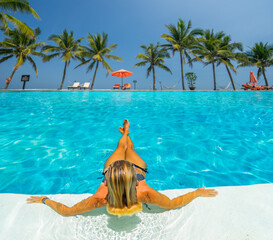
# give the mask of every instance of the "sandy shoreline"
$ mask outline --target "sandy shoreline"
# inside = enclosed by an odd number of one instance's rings
[[[172,239],[195,240],[236,240],[240,239],[245,240],[271,240],[273,235],[273,230],[272,226],[273,222],[273,205],[272,201],[273,191],[273,184],[261,184],[257,185],[228,187],[217,187],[219,194],[216,198],[199,198],[181,209],[166,211],[150,205],[150,210],[144,206],[144,211],[132,217],[118,217],[109,215],[104,208],[98,209],[85,214],[71,217],[62,217],[46,206],[42,204],[36,204],[28,205],[25,201],[29,195],[15,194],[0,194],[0,233],[1,239],[9,240],[16,239],[26,239],[30,240],[45,239],[139,239],[164,239],[168,240]],[[60,194],[48,196],[51,198],[61,202],[70,206],[79,201],[91,195],[92,194]],[[192,189],[179,189],[175,190],[161,191],[172,198],[190,191]]]

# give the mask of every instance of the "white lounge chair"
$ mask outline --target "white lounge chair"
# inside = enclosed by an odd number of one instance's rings
[[[89,89],[90,88],[90,84],[92,83],[89,82],[85,82],[84,84],[80,86],[80,89]]]
[[[71,89],[78,89],[80,86],[80,82],[74,82],[73,86],[69,86],[66,88]]]

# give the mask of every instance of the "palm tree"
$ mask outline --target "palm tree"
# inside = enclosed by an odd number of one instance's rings
[[[33,38],[17,29],[11,30],[7,33],[5,33],[7,37],[5,37],[3,42],[0,42],[0,55],[5,56],[0,59],[0,63],[1,63],[13,57],[17,58],[16,64],[14,65],[13,70],[10,76],[10,81],[7,82],[4,89],[7,89],[9,85],[11,80],[18,69],[21,66],[27,61],[31,64],[35,72],[37,77],[38,74],[37,67],[34,61],[30,55],[37,56],[44,56],[40,51],[37,51],[38,48],[46,44],[46,43],[36,41],[37,36],[40,34],[40,29],[36,28],[33,32],[35,37]]]
[[[204,31],[202,36],[197,39],[198,40],[197,49],[193,52],[199,56],[199,58],[192,59],[192,61],[196,61],[197,60],[202,61],[207,67],[207,65],[212,64],[213,70],[214,90],[216,90],[216,82],[215,67],[215,63],[217,63],[217,57],[219,56],[219,52],[221,49],[222,38],[226,35],[222,31],[215,34],[213,30],[208,30]],[[203,58],[206,61],[204,62],[203,62]]]
[[[76,40],[74,38],[74,34],[72,30],[68,35],[66,28],[61,35],[56,35],[54,34],[50,36],[48,40],[51,41],[55,42],[56,46],[51,45],[47,45],[43,47],[43,51],[48,53],[52,53],[52,54],[44,56],[43,61],[45,62],[50,60],[56,57],[60,57],[60,60],[61,58],[63,62],[65,62],[62,80],[61,84],[59,89],[62,90],[66,74],[66,70],[70,63],[71,59],[76,60],[79,55],[79,50],[80,46],[79,44],[83,38],[80,38]]]
[[[149,66],[147,69],[147,78],[149,77],[151,70],[153,73],[153,90],[156,90],[155,70],[155,66],[156,66],[171,73],[172,74],[171,70],[166,66],[164,65],[165,61],[164,58],[170,58],[170,56],[166,48],[162,48],[159,44],[155,45],[151,43],[151,44],[147,46],[143,45],[139,46],[144,50],[144,54],[140,53],[138,54],[136,58],[139,59],[144,60],[134,65],[133,67],[145,66],[147,63]]]
[[[99,65],[100,61],[101,62],[103,67],[107,70],[107,76],[111,70],[112,71],[111,67],[110,66],[105,60],[106,59],[111,59],[117,61],[124,61],[119,57],[114,55],[108,54],[111,53],[117,46],[117,44],[110,44],[108,47],[108,34],[107,34],[103,32],[102,35],[98,33],[93,35],[89,33],[87,39],[88,43],[88,47],[82,47],[80,51],[81,60],[81,64],[79,64],[76,68],[83,65],[90,63],[88,66],[87,71],[88,72],[93,69],[94,66],[96,65],[91,86],[91,90],[93,89],[95,81],[96,75]]]
[[[179,52],[180,56],[181,71],[182,83],[182,89],[185,90],[184,77],[183,63],[185,63],[185,61],[186,57],[189,61],[190,59],[190,54],[195,55],[192,49],[194,49],[194,44],[195,46],[196,41],[194,36],[202,34],[202,30],[200,29],[194,29],[190,31],[192,25],[190,20],[187,25],[187,27],[183,20],[179,19],[177,26],[173,25],[174,24],[166,25],[165,25],[168,30],[169,30],[169,34],[163,34],[160,36],[170,43],[168,44],[162,45],[172,50],[173,54],[177,51]]]
[[[40,19],[39,15],[35,12],[35,10],[31,8],[27,0],[0,0],[0,10],[3,10],[15,12],[30,13],[36,18]],[[7,22],[11,22],[14,25],[23,33],[34,38],[35,34],[31,28],[29,27],[24,23],[12,16],[2,11],[0,11],[0,23],[2,23],[3,28],[7,30],[8,26]]]
[[[263,44],[265,43],[259,42],[261,43],[255,43],[254,47],[250,48],[252,50],[247,52],[246,51],[247,60],[241,59],[240,60],[241,64],[237,67],[250,66],[254,66],[258,67],[258,74],[257,72],[258,77],[258,79],[262,73],[267,87],[268,85],[268,81],[265,74],[266,68],[267,67],[269,67],[273,65],[273,45],[268,45],[268,43]]]
[[[237,72],[237,71],[231,62],[231,60],[236,60],[243,57],[243,54],[241,53],[235,52],[233,51],[238,50],[243,51],[243,48],[242,43],[238,42],[231,43],[231,37],[229,36],[224,36],[221,43],[220,44],[217,56],[217,62],[218,62],[217,66],[221,65],[219,64],[224,64],[228,73],[229,76],[234,90],[236,90],[235,86],[230,70],[231,68],[236,74]]]

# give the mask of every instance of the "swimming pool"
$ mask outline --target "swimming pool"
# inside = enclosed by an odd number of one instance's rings
[[[140,156],[147,162],[149,173],[147,177],[147,183],[158,190],[220,186],[234,186],[273,182],[273,92],[20,92],[16,93],[0,93],[0,193],[46,194],[94,192],[99,185],[104,162],[115,148],[120,135],[118,128],[125,117],[130,120],[130,135]]]

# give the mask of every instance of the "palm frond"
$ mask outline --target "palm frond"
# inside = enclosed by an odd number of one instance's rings
[[[58,46],[46,45],[42,47],[42,51],[45,52],[61,52],[63,49]]]
[[[4,62],[12,57],[13,57],[13,55],[10,55],[6,56],[0,59],[0,63]]]
[[[8,25],[7,21],[1,12],[0,13],[0,23],[2,23],[2,26],[1,24],[0,29],[6,33],[6,35],[8,35],[10,30],[11,30]]]
[[[113,71],[109,65],[104,59],[102,62],[103,67],[107,70],[107,72],[106,76],[108,76],[110,72],[112,72]]]
[[[74,68],[75,69],[81,66],[88,64],[92,59],[84,60],[86,59],[80,59],[81,63]],[[90,71],[92,69],[91,67]]]
[[[150,73],[152,70],[152,66],[151,65],[147,68],[146,77],[148,78],[150,74]]]
[[[111,44],[111,46],[110,44],[108,48],[112,50],[113,50],[117,48],[118,44]]]
[[[243,67],[251,66],[255,66],[255,64],[245,63],[240,63],[237,67],[237,69]]]
[[[132,67],[137,67],[144,66],[149,62],[147,61],[143,61],[138,63],[137,63]]]
[[[6,10],[15,12],[19,12],[17,11],[24,13],[31,13],[35,18],[40,19],[39,15],[37,14],[33,8],[31,8],[28,2],[29,1],[23,0],[1,0],[0,3],[0,8]]]
[[[92,61],[90,65],[88,67],[86,73],[87,73],[92,70],[96,62],[97,61]],[[90,60],[89,61],[90,63]]]
[[[64,54],[62,61],[65,62],[66,61],[70,62],[73,56],[73,53],[71,52],[66,52],[68,53]]]
[[[258,68],[257,75],[258,80],[262,74],[262,68]]]
[[[44,62],[45,62],[49,61],[54,58],[60,55],[60,53],[53,53],[55,54],[45,55],[44,54],[43,61]]]
[[[151,58],[150,57],[144,54],[140,53],[136,56],[136,59],[141,59],[147,61]]]
[[[110,59],[117,61],[123,61],[122,58],[121,59],[120,57],[113,55],[108,54],[104,56],[105,58]]]
[[[35,70],[36,76],[38,76],[38,70],[36,65],[33,59],[29,56],[28,55],[27,59],[31,64],[34,70]]]
[[[38,51],[36,51],[30,50],[28,54],[29,55],[31,55],[43,58],[43,57],[47,56],[45,54]]]
[[[22,32],[29,36],[33,37],[35,35],[32,29],[24,23],[12,16],[8,14],[4,13],[2,13],[2,15],[5,19],[6,20],[10,22],[19,28],[21,31]]]
[[[5,55],[12,54],[14,52],[13,49],[4,48],[0,48],[0,55]]]
[[[166,66],[162,64],[158,64],[157,66],[162,69],[170,73],[171,74],[172,74],[171,70]]]
[[[24,61],[24,58],[22,54],[19,54],[18,59],[17,57],[17,61],[15,67],[18,68],[22,65],[23,65]]]
[[[40,43],[35,43],[30,46],[29,47],[29,48],[34,50],[40,47],[42,47],[46,45],[48,43],[44,42],[38,42]]]

